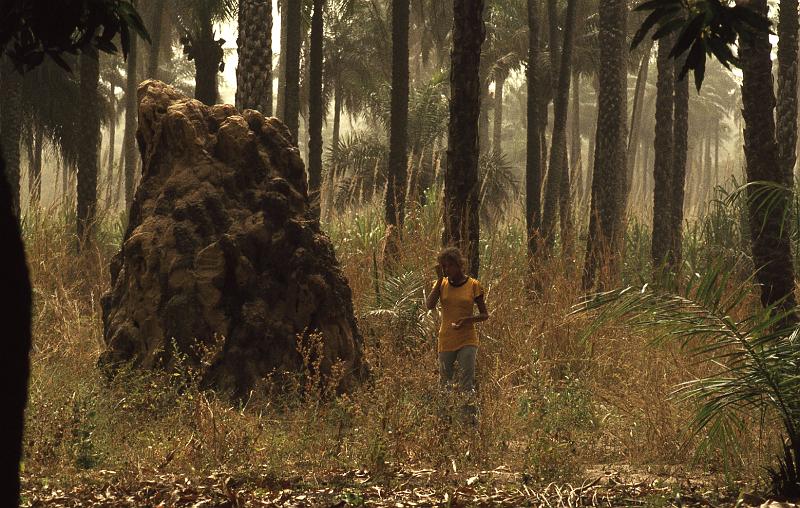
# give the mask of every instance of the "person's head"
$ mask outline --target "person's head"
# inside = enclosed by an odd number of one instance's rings
[[[465,264],[465,260],[460,250],[456,247],[449,247],[442,250],[437,257],[437,261],[442,268],[444,275],[452,279],[460,278],[464,274]]]

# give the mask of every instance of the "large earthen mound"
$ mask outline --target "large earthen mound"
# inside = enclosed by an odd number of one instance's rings
[[[111,291],[103,297],[104,338],[107,346],[100,363],[113,366],[127,361],[140,368],[167,367],[175,363],[175,349],[198,365],[201,359],[196,344],[210,345],[225,340],[203,373],[205,383],[239,395],[246,393],[257,380],[275,372],[297,371],[304,364],[297,347],[298,337],[318,336],[322,338],[320,371],[325,376],[335,363],[344,367],[343,389],[364,375],[362,343],[353,313],[351,291],[337,263],[331,244],[310,209],[304,165],[286,127],[278,120],[248,109],[240,113],[231,105],[206,106],[158,81],[146,81],[139,86],[139,126],[137,137],[143,161],[142,178],[135,197],[122,247],[111,263]]]

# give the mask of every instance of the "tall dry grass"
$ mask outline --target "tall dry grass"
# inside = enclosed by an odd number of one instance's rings
[[[634,334],[622,326],[607,327],[584,338],[591,316],[569,313],[581,296],[576,262],[555,257],[542,261],[537,269],[544,288],[537,299],[526,295],[525,241],[520,219],[483,229],[481,276],[492,318],[482,324],[478,371],[480,420],[476,428],[459,421],[458,401],[438,390],[435,344],[437,317],[421,310],[423,291],[431,285],[439,235],[439,200],[431,193],[427,205],[413,207],[406,222],[401,258],[394,274],[384,273],[380,259],[384,230],[379,202],[335,214],[323,224],[335,243],[338,258],[351,286],[373,378],[354,392],[337,398],[304,396],[303,383],[309,381],[299,374],[292,388],[277,391],[266,378],[245,404],[234,404],[212,392],[199,390],[188,364],[182,373],[127,372],[108,382],[94,366],[103,346],[100,298],[109,286],[108,262],[118,245],[122,230],[114,220],[99,225],[100,242],[76,255],[73,219],[58,208],[27,217],[24,230],[35,295],[34,342],[24,465],[27,474],[67,481],[81,470],[114,469],[143,475],[159,472],[259,471],[281,476],[366,467],[376,473],[396,463],[467,472],[506,466],[541,482],[579,477],[596,464],[624,464],[650,468],[724,470],[733,476],[754,475],[775,445],[754,416],[752,427],[743,431],[739,452],[694,454],[700,436],[690,436],[686,427],[692,409],[670,399],[674,385],[702,374],[702,366],[692,364],[676,345],[652,346],[649,337]],[[634,282],[647,278],[648,230],[632,223],[626,245],[625,279]],[[702,242],[711,233],[700,228],[686,238],[690,259],[699,262],[711,254],[737,256],[736,249]]]

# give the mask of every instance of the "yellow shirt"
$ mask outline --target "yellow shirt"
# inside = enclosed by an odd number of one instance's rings
[[[451,286],[446,276],[442,282],[440,295],[441,307],[441,323],[438,341],[438,352],[455,351],[467,345],[479,346],[478,336],[473,323],[466,324],[456,330],[450,325],[460,319],[472,316],[475,299],[484,294],[483,289],[478,281],[470,277],[461,286]]]

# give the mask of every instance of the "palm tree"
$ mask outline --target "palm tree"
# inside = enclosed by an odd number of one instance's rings
[[[309,162],[308,166],[309,178],[309,192],[318,196],[320,185],[322,169],[322,152],[323,148],[322,131],[322,123],[324,111],[323,106],[323,14],[324,0],[314,0],[311,27],[310,54],[309,107]]]
[[[481,49],[485,36],[485,29],[483,20],[484,0],[453,0],[453,44],[450,75],[451,93],[447,162],[445,176],[445,226],[444,243],[459,246],[468,258],[470,274],[477,276],[479,269],[479,205],[478,162],[479,157],[478,120],[480,109],[481,82],[479,73]]]
[[[685,77],[674,84],[673,152],[671,174],[671,186],[669,191],[670,209],[668,216],[671,222],[669,234],[672,270],[679,271],[682,260],[682,232],[684,201],[684,193],[688,147],[689,95],[689,79]],[[679,59],[674,62],[674,75],[678,76],[684,64],[685,59]]]
[[[284,94],[283,115],[282,119],[288,128],[294,139],[294,143],[297,143],[298,138],[300,103],[300,54],[302,35],[301,0],[286,0],[285,10],[282,15],[286,16],[287,30],[285,65],[284,74],[285,90]]]
[[[234,0],[182,0],[182,7],[179,11],[178,23],[184,33],[181,39],[187,59],[195,61],[195,98],[208,105],[216,104],[218,97],[217,73],[224,69],[223,52],[222,46],[226,41],[215,38],[214,23],[232,19],[236,10],[236,4]]]
[[[389,154],[389,171],[385,201],[385,219],[387,224],[395,227],[395,231],[401,232],[403,223],[408,159],[408,138],[409,54],[408,44],[409,28],[409,0],[392,0],[392,73]],[[394,250],[386,253],[393,258],[398,254]],[[394,240],[387,243],[394,249],[397,244]]]
[[[798,104],[797,106],[798,74],[798,32],[800,28],[798,20],[798,0],[780,0],[778,30],[778,80],[776,122],[779,160],[784,176],[783,182],[788,188],[793,188],[793,174],[796,157]]]
[[[164,41],[164,26],[163,22],[166,10],[166,0],[154,0],[152,7],[152,23],[151,27],[152,41],[149,54],[147,72],[147,78],[159,79],[159,64],[160,54],[162,50],[162,41]]]
[[[773,90],[770,53],[771,49],[768,33],[759,31],[743,37],[739,47],[743,74],[742,89],[743,116],[745,121],[744,140],[747,180],[752,184],[759,182],[782,184],[786,179],[783,166],[779,162],[774,119],[775,98]],[[756,185],[750,185],[749,190],[749,215],[752,244],[752,254],[761,291],[761,301],[765,308],[779,303],[782,310],[795,308],[794,285],[794,272],[788,230],[784,225],[784,212],[791,201],[790,189],[779,190],[770,197]],[[756,13],[766,16],[768,9],[766,0],[753,0],[749,5]],[[797,320],[796,313],[790,313],[788,319]],[[766,203],[766,199],[774,199],[773,203]]]
[[[137,69],[138,49],[137,39],[133,38],[130,42],[126,70],[125,105],[125,127],[123,135],[123,152],[125,201],[126,210],[130,210],[133,201],[135,173],[138,166],[138,155],[136,147],[135,133],[137,129],[137,113],[138,109],[137,92]]]
[[[238,29],[237,46],[238,62],[236,72],[237,81],[236,96],[235,100],[237,109],[256,109],[266,116],[272,116],[272,51],[271,47],[272,19],[272,0],[239,0],[238,13]]]
[[[555,88],[554,116],[549,164],[544,184],[542,215],[542,226],[543,236],[548,248],[552,247],[555,239],[554,229],[558,210],[557,206],[560,202],[563,193],[562,182],[566,184],[568,190],[568,174],[566,170],[566,123],[569,99],[572,55],[574,40],[574,33],[577,4],[576,0],[568,0],[567,9],[565,20],[563,48],[560,52],[560,59],[558,70],[557,84]],[[551,53],[557,52],[557,29],[551,36]],[[555,22],[555,0],[550,0],[551,27]],[[568,219],[568,207],[560,211],[566,212],[561,216],[562,226]],[[566,242],[566,237],[561,239]]]
[[[673,161],[674,155],[674,127],[675,79],[674,66],[669,56],[671,45],[669,39],[663,39],[658,43],[657,66],[658,74],[657,78],[656,117],[654,147],[654,197],[651,253],[654,271],[659,271],[666,264],[671,268],[675,269],[673,246],[673,242],[670,236],[672,220],[670,216],[672,212],[671,198]]]
[[[97,183],[100,140],[100,114],[98,110],[99,54],[96,48],[88,47],[83,50],[80,59],[80,101],[78,121],[78,130],[81,134],[78,155],[77,204],[77,233],[80,245],[86,240],[90,238],[94,221],[97,201]]]
[[[598,114],[592,187],[592,197],[589,232],[582,285],[586,290],[595,284],[598,268],[607,268],[610,276],[615,276],[618,270],[620,244],[623,234],[622,218],[624,211],[623,195],[626,170],[625,166],[627,72],[626,65],[627,48],[626,37],[627,2],[623,0],[602,0],[598,2],[599,16],[598,38],[600,51],[598,74]]]
[[[529,37],[528,48],[527,75],[527,122],[526,145],[526,228],[529,260],[533,259],[538,241],[541,222],[541,207],[540,203],[541,189],[541,148],[539,103],[536,92],[538,81],[537,64],[539,57],[539,28],[538,21],[539,17],[538,0],[527,0]]]

